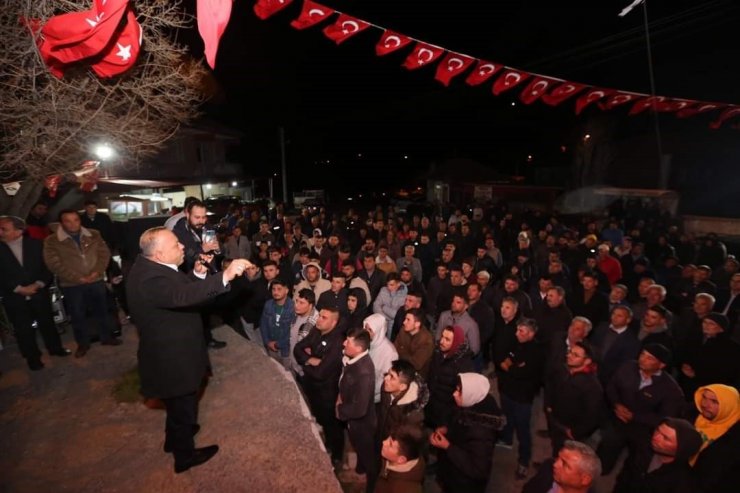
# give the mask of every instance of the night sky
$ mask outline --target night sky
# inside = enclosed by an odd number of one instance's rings
[[[490,93],[491,81],[475,88],[466,85],[462,74],[447,89],[434,80],[433,66],[410,72],[400,66],[412,47],[378,58],[373,50],[382,32],[372,28],[337,46],[320,31],[335,18],[301,32],[288,25],[300,14],[301,0],[264,22],[251,11],[255,0],[236,0],[228,29],[222,39],[215,74],[224,92],[222,101],[206,105],[206,114],[243,131],[247,137],[239,157],[249,174],[260,174],[264,169],[279,171],[278,126],[284,126],[287,133],[290,189],[339,186],[348,189],[412,181],[433,161],[451,157],[471,157],[510,174],[532,153],[538,166],[563,166],[573,158],[560,149],[576,140],[584,121],[602,111],[593,107],[577,118],[573,112],[574,98],[555,108],[539,103],[511,106],[523,86],[496,97]],[[645,93],[650,93],[641,5],[624,19],[616,15],[630,0],[575,0],[559,1],[523,0],[387,1],[329,0],[319,3],[422,40],[476,57],[568,80]],[[648,0],[657,95],[740,103],[737,62],[740,49],[734,29],[740,19],[740,4],[731,0]],[[701,154],[738,140],[737,129],[708,130],[708,115],[678,121],[671,115],[663,115],[660,122],[666,134],[689,135]],[[630,105],[614,110],[621,138],[653,132],[653,121],[648,112],[636,117],[625,117]],[[184,37],[197,56],[202,51],[194,31]],[[345,178],[360,175],[366,179],[356,187]],[[353,166],[352,174],[337,164]]]

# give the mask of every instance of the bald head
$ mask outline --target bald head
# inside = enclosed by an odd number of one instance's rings
[[[156,227],[146,230],[140,237],[139,244],[142,255],[150,260],[160,263],[175,265],[179,266],[184,260],[184,248],[179,242],[175,234],[164,227]]]

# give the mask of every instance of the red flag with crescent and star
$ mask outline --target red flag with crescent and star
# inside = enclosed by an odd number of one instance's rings
[[[406,46],[412,42],[410,37],[389,30],[385,30],[379,41],[376,45],[376,54],[379,56],[383,56],[393,52]]]
[[[337,44],[340,44],[356,34],[370,27],[369,23],[345,14],[340,14],[335,23],[323,29],[323,33]]]
[[[659,112],[670,111],[669,100],[667,97],[661,96],[652,96],[639,100],[638,100],[629,111],[628,115],[635,115],[643,112],[649,109]]]
[[[542,102],[551,106],[555,106],[561,103],[580,92],[587,87],[585,84],[570,82],[566,81],[552,90],[549,94],[544,94],[541,98]]]
[[[204,43],[204,53],[208,64],[212,69],[215,68],[217,52],[221,37],[226,29],[230,18],[233,0],[197,0],[197,17],[198,31]]]
[[[48,194],[50,198],[55,198],[58,190],[59,185],[62,179],[62,175],[52,175],[46,177],[44,181],[44,187],[48,190]]]
[[[253,8],[255,13],[260,19],[265,20],[291,4],[293,0],[258,0]]]
[[[409,70],[414,70],[430,64],[440,57],[444,53],[445,49],[421,42],[417,42],[416,46],[408,56],[402,65]]]
[[[698,114],[716,110],[725,107],[725,105],[717,103],[702,103],[695,106],[688,107],[680,110],[676,113],[676,118],[687,118]]]
[[[542,97],[550,87],[562,81],[546,77],[536,76],[522,91],[519,98],[521,102],[527,105],[531,104]]]
[[[718,129],[727,121],[733,118],[740,116],[740,106],[733,105],[729,105],[720,115],[717,120],[710,123],[710,128],[714,129]]]
[[[141,46],[142,36],[142,31],[141,27],[137,21],[133,9],[129,8],[126,19],[126,24],[120,27],[120,34],[117,34],[102,59],[92,64],[91,68],[100,78],[110,78],[121,74],[132,68],[138,58]]]
[[[615,92],[613,89],[597,88],[590,88],[587,92],[581,95],[576,102],[575,109],[575,114],[578,115],[588,106],[610,95]]]
[[[614,108],[625,104],[631,102],[639,100],[645,96],[644,94],[629,93],[621,91],[618,91],[613,94],[603,103],[599,102],[598,105],[602,110],[610,110]]]
[[[445,86],[449,86],[451,79],[459,75],[472,65],[475,60],[468,56],[453,52],[449,52],[439,64],[434,78]]]
[[[94,0],[92,8],[86,11],[72,12],[51,17],[41,28],[38,40],[39,51],[44,61],[54,76],[62,78],[66,65],[98,55],[105,50],[111,41],[126,11],[128,0]]]
[[[305,0],[299,17],[291,22],[291,26],[298,30],[302,30],[313,26],[324,20],[331,15],[335,13],[333,9],[309,0]]]
[[[529,78],[530,74],[522,71],[509,68],[507,68],[498,78],[494,83],[492,90],[493,94],[498,96],[501,93],[511,89]]]
[[[474,86],[482,84],[503,68],[502,64],[495,63],[484,60],[479,60],[475,68],[467,77],[465,82],[469,85]]]

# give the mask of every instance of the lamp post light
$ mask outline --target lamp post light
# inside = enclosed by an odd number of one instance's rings
[[[105,160],[109,160],[111,158],[115,155],[115,151],[113,147],[106,143],[102,143],[95,146],[94,152],[100,161],[101,168]],[[104,167],[105,174],[105,178],[109,178],[109,171],[107,167]]]

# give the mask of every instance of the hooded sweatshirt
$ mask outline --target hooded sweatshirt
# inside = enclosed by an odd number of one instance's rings
[[[694,394],[694,398],[697,409],[699,409],[704,390],[710,390],[716,395],[719,402],[719,410],[716,417],[712,420],[708,420],[701,413],[697,418],[695,424],[697,430],[701,434],[703,443],[699,451],[699,453],[723,435],[740,420],[740,397],[737,389],[726,385],[718,384],[713,384],[698,389]],[[699,454],[691,459],[691,464],[694,465]]]
[[[302,271],[303,280],[296,285],[294,289],[294,297],[297,297],[297,293],[303,288],[311,289],[315,294],[317,302],[319,298],[324,292],[331,290],[331,282],[323,278],[323,271],[319,263],[312,261],[303,266]],[[310,284],[306,278],[306,269],[309,267],[316,267],[319,271],[319,277],[315,284]]]
[[[363,321],[363,326],[369,326],[373,331],[373,336],[369,352],[375,368],[375,384],[374,403],[380,402],[381,394],[381,390],[385,373],[390,369],[393,361],[398,359],[398,354],[392,342],[386,337],[387,325],[386,318],[380,314],[372,314]]]

